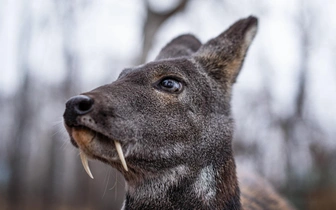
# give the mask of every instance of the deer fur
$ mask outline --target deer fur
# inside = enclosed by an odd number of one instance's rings
[[[251,16],[238,21],[218,36],[203,44],[195,36],[187,34],[177,37],[165,46],[154,61],[135,67],[123,70],[116,81],[70,99],[67,103],[64,115],[64,121],[72,142],[77,147],[90,158],[99,160],[119,170],[126,180],[126,197],[122,209],[219,209],[223,210],[276,209],[293,209],[290,205],[274,191],[266,181],[252,174],[243,173],[238,181],[232,147],[233,132],[234,128],[230,105],[232,88],[241,69],[247,51],[257,31],[258,22],[256,17]],[[120,142],[128,168],[127,172],[120,162],[114,142]]]

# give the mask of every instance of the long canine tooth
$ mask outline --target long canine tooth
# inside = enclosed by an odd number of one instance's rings
[[[120,142],[116,141],[114,141],[117,152],[123,167],[124,167],[125,170],[128,171],[128,169],[124,156]]]
[[[81,152],[80,150],[80,156],[82,164],[85,170],[90,177],[90,178],[94,179],[94,178],[90,170],[87,157],[82,150]]]

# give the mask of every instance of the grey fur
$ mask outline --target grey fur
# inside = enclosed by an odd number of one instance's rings
[[[127,193],[123,209],[241,209],[240,195],[232,149],[233,124],[230,108],[231,92],[232,86],[241,68],[246,52],[257,31],[257,19],[253,16],[238,21],[223,33],[203,45],[193,35],[184,35],[176,38],[162,49],[155,61],[133,68],[125,69],[115,82],[102,86],[83,94],[89,97],[92,107],[77,116],[73,113],[73,108],[69,106],[65,112],[64,119],[68,130],[84,127],[97,133],[96,139],[87,144],[80,146],[91,157],[102,161],[119,170],[124,176],[127,183]],[[165,91],[159,84],[165,78],[172,78],[182,84],[183,89],[175,93]],[[117,153],[113,144],[113,140],[118,140],[122,145],[129,171],[125,171],[117,158]],[[76,141],[69,132],[73,143],[77,146]]]

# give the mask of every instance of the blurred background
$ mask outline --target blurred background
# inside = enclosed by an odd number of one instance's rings
[[[0,196],[0,209],[12,210],[73,209],[120,209],[124,196],[124,179],[115,170],[98,162],[90,162],[95,179],[91,180],[82,168],[77,150],[70,143],[62,124],[62,117],[65,101],[70,97],[115,80],[121,70],[151,60],[168,41],[183,33],[192,33],[204,42],[220,33],[236,20],[253,14],[259,18],[259,31],[249,51],[243,68],[234,89],[232,105],[236,124],[234,147],[238,164],[256,171],[265,177],[299,209],[318,210],[336,210],[336,204],[336,9],[336,0],[315,0],[173,0],[169,1],[101,0],[0,0]]]

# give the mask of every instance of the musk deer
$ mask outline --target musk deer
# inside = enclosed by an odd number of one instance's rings
[[[174,39],[164,47],[154,61],[137,67],[124,69],[117,80],[111,83],[74,97],[67,101],[64,116],[65,126],[74,145],[79,148],[81,158],[85,171],[92,177],[87,158],[97,159],[119,170],[126,180],[126,197],[122,209],[219,209],[223,210],[258,209],[293,209],[290,205],[283,199],[263,180],[251,174],[239,174],[240,184],[237,179],[235,162],[232,149],[233,125],[230,108],[232,86],[235,82],[241,68],[247,51],[257,31],[257,19],[251,16],[238,21],[217,37],[203,44],[192,35],[183,35]]]

